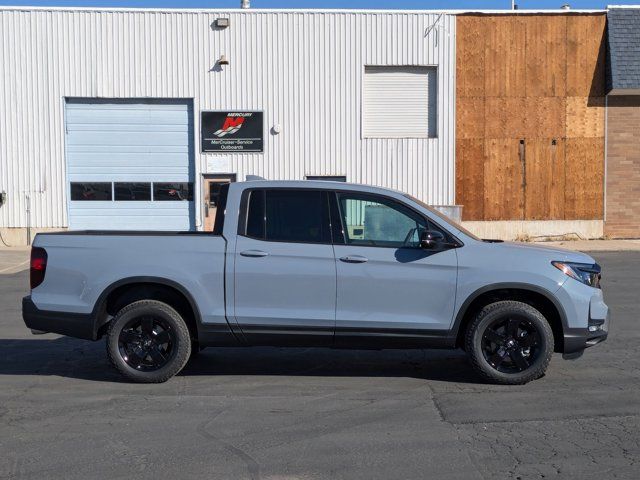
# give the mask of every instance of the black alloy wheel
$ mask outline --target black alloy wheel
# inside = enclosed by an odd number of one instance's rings
[[[496,320],[486,327],[482,337],[482,351],[487,362],[496,370],[503,373],[517,373],[527,370],[537,359],[541,351],[539,347],[540,335],[535,325],[525,317],[514,316]]]
[[[114,316],[109,325],[106,344],[108,357],[113,366],[130,380],[141,383],[158,383],[166,381],[184,368],[191,353],[191,344],[196,341],[182,316],[168,304],[157,300],[139,300],[125,306]]]
[[[140,317],[134,318],[127,323],[120,332],[118,340],[118,346],[120,354],[125,362],[131,367],[143,372],[155,371],[166,365],[174,354],[175,334],[169,325],[161,318],[151,315],[145,315]]]
[[[514,385],[527,383],[544,375],[551,359],[554,349],[554,341],[553,332],[549,323],[542,313],[533,306],[523,302],[512,300],[503,300],[484,306],[476,315],[467,328],[465,335],[465,348],[474,369],[486,380],[493,383]]]

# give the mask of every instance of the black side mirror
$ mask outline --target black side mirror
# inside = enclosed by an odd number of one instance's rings
[[[443,244],[446,240],[444,236],[441,232],[432,230],[426,230],[421,232],[420,239],[420,244],[421,248],[426,249],[432,249],[438,246]]]

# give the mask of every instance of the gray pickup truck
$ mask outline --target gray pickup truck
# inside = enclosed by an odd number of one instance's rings
[[[222,187],[213,232],[151,232],[85,231],[38,234],[31,255],[31,294],[23,299],[23,319],[35,333],[51,332],[91,340],[106,336],[107,354],[113,365],[129,379],[140,382],[164,382],[182,370],[192,354],[205,347],[272,346],[359,348],[463,348],[474,367],[487,381],[506,384],[521,384],[543,376],[554,351],[573,359],[608,336],[609,313],[600,288],[600,266],[586,254],[532,245],[480,239],[420,201],[400,192],[366,186],[324,181],[248,181]]]

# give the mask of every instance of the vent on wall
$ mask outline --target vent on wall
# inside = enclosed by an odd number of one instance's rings
[[[422,138],[437,137],[437,68],[428,66],[365,66],[363,94],[363,138]]]

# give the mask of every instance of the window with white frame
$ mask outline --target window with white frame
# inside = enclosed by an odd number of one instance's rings
[[[365,66],[363,87],[363,111],[362,120],[363,138],[428,138],[437,136],[437,68],[433,66]]]

